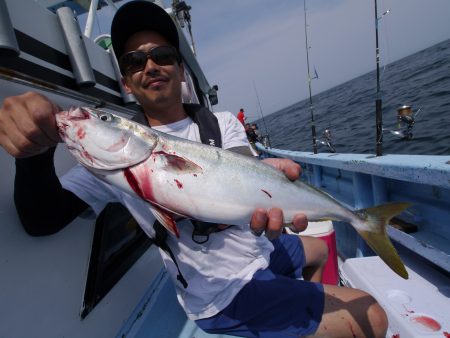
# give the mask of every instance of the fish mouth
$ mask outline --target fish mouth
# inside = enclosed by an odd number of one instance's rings
[[[71,107],[68,111],[62,112],[61,112],[67,121],[78,121],[87,120],[91,118],[91,115],[89,111],[81,107]]]
[[[69,126],[67,123],[59,122],[57,123],[58,133],[59,135],[62,140],[65,140],[67,137],[66,128],[70,127]]]
[[[91,118],[90,113],[82,108],[71,107],[68,111],[62,111],[56,114],[57,127],[59,131],[61,137],[66,135],[65,130],[71,126],[71,122],[87,120]]]

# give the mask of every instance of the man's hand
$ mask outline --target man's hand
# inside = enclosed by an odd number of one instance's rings
[[[273,208],[268,211],[264,209],[259,208],[255,210],[250,223],[250,228],[255,235],[260,235],[265,231],[266,236],[270,239],[276,238],[281,234],[284,222],[282,210],[278,208]],[[289,159],[277,159],[271,158],[263,160],[267,164],[271,165],[285,173],[286,177],[293,181],[299,177],[301,173],[301,166]],[[299,232],[305,230],[307,226],[307,217],[303,214],[296,214],[292,222],[294,231]]]
[[[5,98],[3,104],[0,108],[0,144],[8,153],[17,158],[34,156],[45,151],[49,148],[54,146],[61,141],[57,131],[55,115],[59,110],[57,106],[45,97],[35,93],[30,92],[19,96]]]

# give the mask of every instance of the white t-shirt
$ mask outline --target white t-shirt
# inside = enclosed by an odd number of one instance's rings
[[[255,272],[268,266],[270,254],[273,250],[273,246],[265,236],[257,237],[250,232],[249,225],[243,226],[233,226],[222,231],[210,234],[209,239],[206,243],[198,244],[192,241],[193,225],[188,219],[178,222],[180,237],[168,236],[167,243],[175,256],[181,272],[188,284],[188,288],[184,288],[176,278],[178,270],[166,252],[160,249],[164,263],[175,283],[178,299],[190,319],[194,320],[211,317],[226,307],[245,284],[249,282]],[[154,237],[153,225],[155,218],[148,207],[148,203],[101,181],[87,171],[84,167],[77,165],[61,178],[61,182],[64,188],[73,192],[91,206],[98,215],[108,202],[121,202],[131,213],[143,229],[150,237]],[[242,124],[229,112],[214,113],[218,119],[221,132],[223,149],[249,145]],[[157,130],[187,139],[200,142],[199,128],[189,117],[180,121],[168,125],[153,127]]]

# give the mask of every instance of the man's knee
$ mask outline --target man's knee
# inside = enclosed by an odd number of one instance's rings
[[[369,312],[369,320],[371,323],[374,331],[375,337],[385,337],[386,335],[387,330],[388,326],[388,319],[385,311],[384,310],[376,300],[371,296],[370,297],[373,298],[373,305],[370,307]]]
[[[323,265],[327,262],[329,254],[329,248],[326,242],[322,240],[320,240],[319,249],[318,247],[319,254],[318,254],[320,261],[322,264]]]
[[[328,259],[329,253],[329,249],[327,243],[321,239],[315,238],[314,237],[313,252],[314,257],[313,260],[317,266],[324,266],[326,263]]]
[[[299,236],[299,240],[303,242],[303,245],[305,249],[305,254],[310,265],[319,266],[323,266],[327,262],[329,253],[329,249],[327,243],[321,239],[314,237],[309,237]]]

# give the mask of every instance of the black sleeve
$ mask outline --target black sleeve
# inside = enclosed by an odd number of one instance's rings
[[[63,228],[89,206],[86,203],[71,192],[63,188],[56,174],[53,162],[55,148],[51,148],[45,153],[28,158],[16,159],[16,173],[14,185],[14,199],[17,211],[21,222],[27,233],[33,236],[39,236],[53,234]]]

